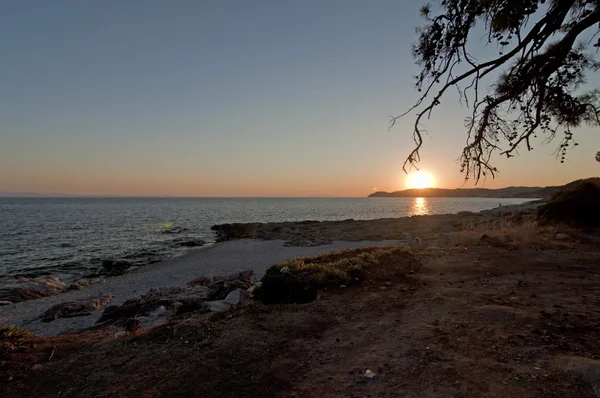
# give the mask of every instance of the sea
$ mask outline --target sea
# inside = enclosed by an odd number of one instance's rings
[[[533,199],[465,198],[84,198],[80,197],[60,198],[0,198],[0,277],[21,276],[32,277],[53,276],[67,282],[97,275],[104,261],[125,260],[137,267],[181,255],[205,242],[204,246],[214,243],[215,237],[210,226],[224,223],[343,220],[348,219],[362,220],[420,215],[457,213],[463,211],[476,212],[501,206],[524,203]]]

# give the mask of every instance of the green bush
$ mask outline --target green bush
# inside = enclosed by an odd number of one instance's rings
[[[359,249],[349,249],[330,253],[318,256],[297,258],[277,264],[269,268],[262,279],[262,287],[255,292],[255,296],[264,303],[305,303],[315,300],[317,296],[317,290],[328,285],[347,285],[364,278],[366,269],[370,266],[377,265],[382,257],[405,249],[397,247],[370,247]],[[287,267],[287,272],[282,272],[283,267]]]

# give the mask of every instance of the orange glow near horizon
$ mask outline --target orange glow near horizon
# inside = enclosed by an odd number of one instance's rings
[[[430,173],[423,171],[417,171],[409,174],[405,179],[405,184],[408,189],[419,189],[426,188],[435,187],[435,178]]]

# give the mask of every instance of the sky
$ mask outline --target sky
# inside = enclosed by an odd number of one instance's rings
[[[32,1],[3,2],[0,22],[0,192],[69,193],[83,195],[178,196],[366,196],[375,189],[392,191],[406,188],[402,162],[413,147],[410,137],[414,118],[409,115],[388,132],[389,118],[404,112],[416,99],[413,76],[419,73],[409,51],[419,20],[419,3],[390,0],[295,0],[217,1],[180,0]],[[551,154],[559,143],[543,145],[509,160],[495,158],[500,175],[479,184],[490,189],[512,185],[553,186],[600,173],[593,156],[600,148],[597,130],[586,128],[575,134],[580,145],[571,151],[564,165]],[[466,138],[463,120],[469,112],[450,95],[426,124],[429,134],[422,149],[421,168],[433,175],[439,188],[472,187],[464,182],[457,162]],[[482,45],[475,52],[489,51]]]

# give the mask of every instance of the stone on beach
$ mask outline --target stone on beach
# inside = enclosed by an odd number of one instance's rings
[[[127,300],[123,305],[106,307],[103,313],[97,321],[96,325],[110,325],[125,326],[128,319],[141,319],[143,324],[154,324],[161,320],[167,321],[172,314],[179,315],[191,312],[224,312],[242,304],[251,296],[246,290],[252,286],[253,271],[245,271],[224,277],[218,276],[211,278],[200,277],[190,282],[185,286],[154,288],[143,294],[139,298]]]
[[[228,294],[226,298],[222,301],[224,302],[235,306],[242,305],[243,305],[246,300],[249,299],[250,295],[246,290],[240,289],[236,289]]]
[[[43,322],[50,322],[60,318],[69,318],[81,316],[90,316],[95,311],[103,307],[113,300],[113,296],[107,295],[84,300],[80,300],[71,302],[67,302],[55,305],[49,309],[40,317]]]

